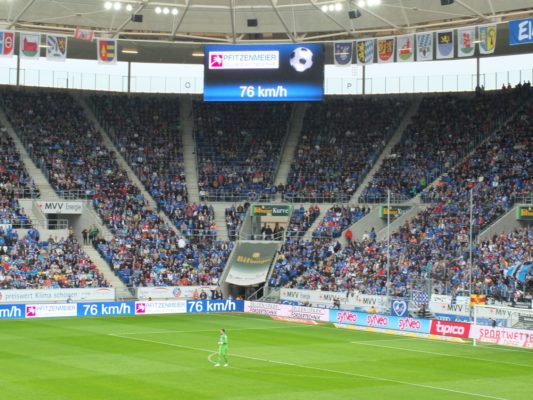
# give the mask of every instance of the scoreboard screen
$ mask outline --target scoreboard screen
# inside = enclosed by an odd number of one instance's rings
[[[324,49],[322,44],[287,44],[269,45],[205,45],[204,50],[204,101],[321,101],[323,97],[324,71]]]

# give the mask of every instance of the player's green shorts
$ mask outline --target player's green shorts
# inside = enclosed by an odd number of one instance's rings
[[[226,355],[228,351],[228,347],[226,346],[220,346],[219,349],[219,354],[222,355]]]

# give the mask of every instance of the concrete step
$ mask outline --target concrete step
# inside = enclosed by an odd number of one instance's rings
[[[83,109],[87,118],[92,122],[101,134],[103,139],[103,145],[114,152],[117,162],[121,168],[125,170],[129,179],[134,183],[148,203],[148,206],[153,210],[157,210],[157,203],[146,189],[112,141],[107,133],[100,124],[94,113],[80,93],[71,93],[74,99]],[[158,213],[158,215],[165,223],[173,227],[174,225],[166,214],[162,212]]]
[[[414,97],[413,101],[393,135],[390,139],[379,157],[355,192],[351,199],[350,204],[359,204],[359,198],[365,189],[371,181],[376,173],[380,168],[384,160],[390,155],[393,148],[401,139],[405,130],[410,123],[412,118],[418,111],[420,103],[423,98],[422,94]]]
[[[187,188],[189,196],[189,202],[199,202],[198,172],[198,168],[196,156],[196,147],[193,130],[194,125],[192,107],[192,98],[189,96],[180,96],[180,129],[182,137],[184,161]]]
[[[105,278],[115,289],[120,290],[127,290],[126,286],[112,270],[108,263],[103,259],[98,251],[91,245],[83,245],[83,249],[86,253],[96,265]]]
[[[286,184],[288,175],[290,171],[290,167],[294,158],[295,151],[297,146],[302,129],[306,111],[308,104],[306,103],[296,103],[293,107],[287,135],[280,161],[275,181],[276,184]]]
[[[56,201],[60,199],[57,194],[42,171],[34,162],[27,151],[22,142],[9,122],[3,110],[0,107],[0,125],[6,128],[6,134],[12,138],[14,142],[17,151],[20,155],[22,160],[29,175],[34,180],[35,184],[39,190],[40,198],[44,200]]]

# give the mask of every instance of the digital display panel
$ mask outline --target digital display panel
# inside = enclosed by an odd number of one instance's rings
[[[324,49],[322,44],[266,44],[264,45],[205,45],[204,50],[204,101],[321,101],[323,97],[324,71]]]

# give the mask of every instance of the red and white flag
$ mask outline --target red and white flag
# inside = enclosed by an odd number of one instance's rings
[[[80,40],[87,41],[91,42],[93,40],[94,32],[91,30],[85,29],[81,29],[77,27],[74,33],[74,38]]]

